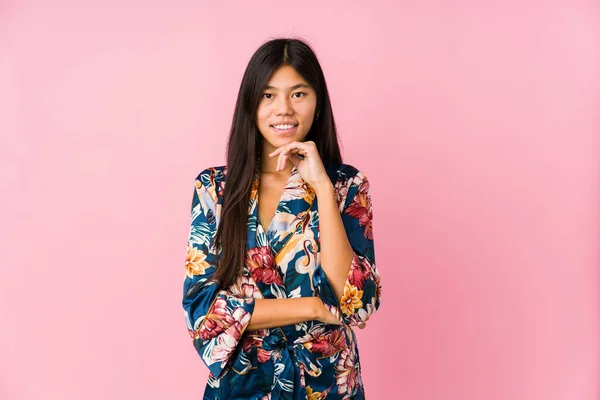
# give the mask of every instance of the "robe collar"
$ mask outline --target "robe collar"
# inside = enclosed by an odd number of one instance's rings
[[[275,256],[295,233],[306,230],[311,217],[311,209],[316,196],[312,187],[304,181],[294,165],[278,203],[275,214],[269,227],[262,227],[258,215],[258,192],[260,181],[260,158],[254,172],[248,212],[247,248],[270,246]]]

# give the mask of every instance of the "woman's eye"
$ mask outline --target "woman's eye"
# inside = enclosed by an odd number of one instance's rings
[[[296,98],[298,98],[306,96],[306,93],[304,92],[297,92],[293,94],[293,96],[298,95],[303,95],[301,96],[296,96]],[[269,93],[265,93],[261,96],[266,99],[271,99],[271,97],[265,97],[268,96],[273,96],[273,95]]]

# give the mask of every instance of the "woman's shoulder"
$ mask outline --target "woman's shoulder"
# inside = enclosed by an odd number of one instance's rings
[[[196,191],[203,187],[216,204],[222,204],[226,172],[226,166],[222,165],[218,166],[213,166],[207,167],[200,171],[196,177],[195,181]]]
[[[338,164],[331,164],[326,167],[326,170],[330,178],[334,184],[337,182],[344,182],[351,181],[359,183],[367,178],[364,171],[353,165],[344,163]]]
[[[226,172],[226,165],[220,165],[218,166],[210,166],[205,168],[196,175],[196,180],[207,186],[215,186],[221,183],[225,180]]]

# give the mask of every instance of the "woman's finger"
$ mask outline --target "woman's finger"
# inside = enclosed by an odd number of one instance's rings
[[[327,316],[327,321],[325,321],[326,323],[336,325],[341,325],[341,321],[337,318],[330,312],[329,312]]]
[[[281,162],[282,152],[281,154],[281,149],[282,148],[278,149],[280,152],[278,154],[276,164],[276,171],[279,171]]]
[[[306,143],[296,141],[280,147],[268,155],[272,157],[278,156],[276,171],[282,170],[285,168],[286,160],[292,154],[297,154],[301,156],[300,159],[304,159],[308,154],[309,151],[308,146],[310,146]]]
[[[277,155],[281,155],[281,153],[287,150],[291,144],[295,143],[293,142],[292,142],[278,148],[270,154],[274,156]]]
[[[306,144],[301,142],[295,141],[283,146],[282,153],[286,153],[287,156],[292,151],[299,152],[303,154],[307,154],[307,146]]]
[[[271,153],[270,152],[269,157],[275,157],[279,152],[280,150],[281,152],[281,148],[279,148],[277,149]]]
[[[281,152],[279,155],[277,169],[279,171],[284,169],[285,164],[287,156],[284,152]]]
[[[303,149],[300,147],[295,146],[291,146],[290,147],[291,143],[288,148],[282,151],[280,154],[281,159],[280,160],[280,170],[283,170],[285,167],[287,157],[288,158],[293,154],[298,154]]]
[[[295,143],[293,142],[283,146],[280,148],[281,150],[279,154],[277,166],[277,170],[279,171],[284,169],[286,161],[285,160],[287,156],[287,154],[286,153],[291,144]]]
[[[281,157],[279,162],[280,162],[279,166],[280,170],[283,170],[285,167],[286,162],[287,164],[287,158],[289,158],[292,154],[296,154],[296,149],[289,149],[291,150],[284,151],[281,153],[280,154]]]
[[[301,157],[297,155],[300,153],[290,153],[289,158],[296,167],[298,164],[302,159],[303,158],[299,158]]]

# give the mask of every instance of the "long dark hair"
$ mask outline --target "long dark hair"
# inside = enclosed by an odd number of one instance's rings
[[[215,240],[217,254],[222,250],[221,257],[217,257],[216,271],[213,277],[224,288],[231,286],[242,273],[246,252],[246,239],[249,203],[253,180],[262,148],[262,136],[256,124],[256,114],[264,89],[273,73],[281,66],[289,65],[310,84],[317,94],[316,112],[319,117],[313,123],[305,139],[314,141],[324,165],[337,164],[342,162],[331,104],[323,72],[315,54],[309,45],[301,40],[292,38],[278,38],[269,41],[260,46],[251,58],[243,76],[237,99],[227,146],[227,171],[220,220]]]

